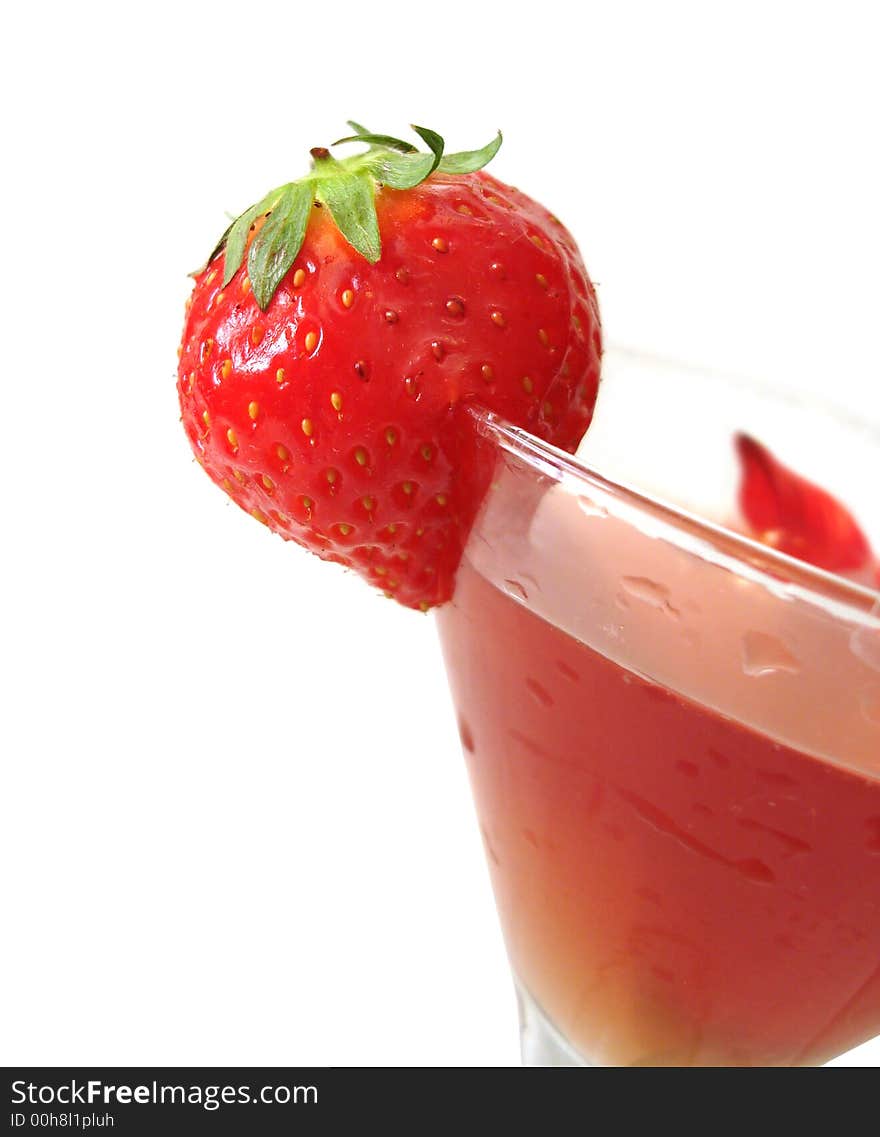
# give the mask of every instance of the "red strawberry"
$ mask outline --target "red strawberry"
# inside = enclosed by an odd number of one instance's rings
[[[735,443],[741,466],[739,501],[742,513],[757,538],[787,554],[827,570],[864,579],[880,579],[868,540],[848,510],[830,494],[778,462],[768,450],[749,436],[737,434]]]
[[[430,131],[414,127],[433,153],[421,154],[406,143],[354,127],[367,152],[339,161],[316,149],[311,174],[269,194],[232,224],[205,269],[196,274],[181,346],[178,387],[184,425],[197,458],[211,477],[241,506],[278,533],[355,570],[406,606],[426,609],[450,598],[453,576],[488,476],[477,459],[476,432],[467,405],[481,405],[567,450],[574,449],[590,423],[599,381],[601,334],[595,294],[571,235],[545,208],[479,170],[499,148],[501,137],[480,151],[443,157],[443,140]]]

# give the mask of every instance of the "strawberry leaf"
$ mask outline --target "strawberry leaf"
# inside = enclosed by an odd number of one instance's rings
[[[500,148],[503,140],[501,131],[497,132],[496,138],[479,150],[454,153],[444,156],[437,167],[441,173],[454,174],[461,174],[474,172],[481,169],[490,162]]]
[[[378,181],[395,189],[403,190],[412,188],[424,181],[435,167],[431,155],[418,153],[406,154],[392,154],[386,151],[377,154],[370,167]]]
[[[362,174],[334,170],[332,175],[321,178],[317,184],[318,196],[328,207],[338,228],[347,241],[372,264],[377,262],[381,255],[381,244],[375,205],[375,191],[370,179]]]
[[[232,220],[215,245],[203,267],[204,268],[212,262],[225,247],[234,222]],[[195,276],[196,272],[191,275]]]
[[[284,187],[272,191],[238,217],[229,228],[220,243],[221,248],[225,242],[225,264],[223,282],[223,287],[226,287],[241,265],[250,229],[257,218],[271,211],[282,194]]]
[[[424,181],[437,167],[443,155],[444,141],[440,135],[427,128],[413,126],[413,130],[428,144],[433,154],[428,155],[417,152],[413,147],[407,154],[392,154],[379,150],[370,165],[376,179],[394,189],[403,190],[412,188]]]
[[[416,147],[409,143],[389,135],[377,134],[359,130],[356,134],[339,139],[333,143],[334,146],[352,142],[361,142],[370,144],[371,148],[385,148],[404,153],[416,153]]]
[[[428,128],[412,125],[413,131],[419,135],[428,146],[434,155],[434,159],[431,168],[429,172],[433,172],[438,166],[442,159],[445,145],[444,140],[439,134]]]
[[[314,198],[314,189],[310,182],[301,182],[288,185],[264,225],[251,244],[248,255],[248,272],[257,304],[263,311],[267,308],[278,286],[292,265],[302,246]]]

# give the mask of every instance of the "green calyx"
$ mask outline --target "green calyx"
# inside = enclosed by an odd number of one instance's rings
[[[414,125],[412,129],[430,149],[426,154],[407,142],[388,135],[375,134],[351,120],[352,134],[332,144],[363,143],[367,151],[339,160],[323,147],[312,150],[313,166],[305,177],[272,190],[233,221],[211,254],[209,262],[225,249],[224,288],[242,265],[251,228],[261,216],[267,219],[249,246],[247,257],[248,274],[257,304],[264,311],[302,248],[311,209],[316,202],[326,207],[344,238],[372,265],[381,257],[381,243],[375,205],[376,192],[381,185],[400,190],[412,189],[436,171],[448,175],[468,174],[484,167],[496,154],[502,142],[501,133],[479,150],[444,155],[444,139],[432,130]]]

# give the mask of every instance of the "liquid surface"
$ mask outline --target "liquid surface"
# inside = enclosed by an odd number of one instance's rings
[[[466,560],[460,570],[455,601],[437,613],[448,671],[505,940],[515,972],[548,1017],[588,1061],[607,1065],[815,1065],[880,1032],[880,783],[800,753],[634,675],[525,608],[517,591],[494,588]],[[746,667],[792,670],[796,664],[767,641],[753,638],[746,648]],[[637,579],[627,584],[633,595],[646,586]]]

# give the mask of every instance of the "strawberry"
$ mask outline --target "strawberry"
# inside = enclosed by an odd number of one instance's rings
[[[880,584],[880,564],[875,559],[867,538],[849,511],[829,493],[783,465],[762,445],[744,433],[735,436],[735,445],[741,466],[739,501],[741,512],[757,539],[791,556],[824,569],[861,580],[874,580]]]
[[[501,144],[501,135],[481,150],[445,156],[443,140],[431,130],[414,127],[431,152],[351,124],[366,151],[341,160],[315,148],[311,173],[268,194],[231,224],[195,283],[188,307],[180,354],[178,388],[184,426],[197,460],[235,502],[280,535],[355,570],[404,605],[425,610],[448,599],[467,534],[490,476],[469,407],[483,407],[571,452],[590,424],[599,381],[601,337],[596,297],[573,239],[561,223],[540,205],[482,171]]]

